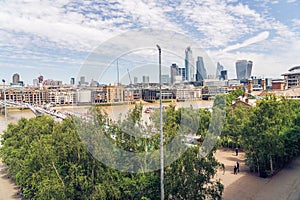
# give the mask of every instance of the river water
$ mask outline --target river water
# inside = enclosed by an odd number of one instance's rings
[[[17,123],[17,121],[23,117],[26,118],[30,118],[36,116],[29,110],[18,110],[14,109],[12,110],[8,109],[7,118],[6,118],[2,115],[0,115],[0,137],[7,126],[10,123]],[[130,109],[134,108],[134,105],[117,105],[113,106],[105,106],[101,107],[108,115],[111,119],[116,120],[123,119],[127,116],[126,115]],[[213,101],[191,101],[189,102],[180,102],[164,103],[163,106],[165,107],[171,104],[176,106],[174,107],[178,108],[183,107],[188,107],[192,106],[194,108],[211,108],[213,104]],[[88,111],[90,108],[90,106],[68,106],[64,107],[53,107],[52,109],[75,112],[88,115]],[[143,121],[147,122],[149,119],[150,115],[144,112],[147,108],[152,108],[157,109],[159,108],[159,104],[144,104],[143,107]]]
[[[36,116],[29,110],[15,110],[17,109],[12,110],[8,109],[7,118],[6,118],[2,115],[0,115],[0,135],[2,134],[4,130],[6,130],[9,123],[15,123],[20,119],[23,117],[24,118],[30,118]]]

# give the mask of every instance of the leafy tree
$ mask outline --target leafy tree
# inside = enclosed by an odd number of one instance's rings
[[[151,151],[159,148],[159,130],[156,126],[149,127],[141,121],[142,107],[137,105],[128,114],[126,120],[115,122],[109,119],[107,113],[97,109],[91,110],[95,116],[87,121],[69,117],[60,123],[56,123],[51,117],[43,116],[30,119],[22,119],[16,124],[10,124],[2,136],[0,154],[3,161],[7,164],[9,172],[12,177],[20,187],[25,198],[34,199],[108,199],[116,200],[125,199],[160,199],[160,175],[158,171],[151,172],[129,173],[118,171],[108,167],[93,157],[101,154],[113,164],[117,164],[116,158],[112,157],[111,152],[104,151],[107,142],[100,142],[99,138],[105,138],[114,143],[116,148],[112,147],[109,151],[115,151],[117,147],[128,151],[141,152],[146,150]],[[219,181],[214,181],[213,178],[219,165],[211,154],[207,158],[198,159],[199,151],[195,148],[191,148],[178,160],[166,168],[166,184],[167,198],[186,198],[203,199],[208,198],[221,199],[223,188]],[[198,127],[193,133],[202,135],[207,133],[210,116],[209,110],[195,110],[191,108],[176,110],[174,106],[170,106],[164,113],[164,122],[163,126],[166,143],[172,140],[180,129],[180,125],[183,118],[191,120],[193,127]],[[129,130],[133,130],[138,134],[148,134],[153,137],[134,137]],[[182,130],[189,132],[195,130],[185,125]],[[124,166],[124,169],[129,169],[141,163],[132,163],[132,166]],[[112,139],[110,135],[116,135],[116,140]]]
[[[291,138],[291,132],[296,131],[292,129],[296,119],[296,113],[300,110],[295,110],[295,102],[285,99],[279,99],[274,96],[269,96],[264,100],[259,101],[250,116],[250,119],[244,127],[242,139],[246,153],[248,165],[253,169],[259,172],[261,176],[265,176],[268,174],[273,174],[275,169],[282,167],[287,157],[293,157],[298,150],[298,144],[297,134]]]

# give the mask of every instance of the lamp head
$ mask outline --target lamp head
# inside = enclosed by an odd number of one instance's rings
[[[156,45],[159,51],[161,51],[161,49],[159,45]]]

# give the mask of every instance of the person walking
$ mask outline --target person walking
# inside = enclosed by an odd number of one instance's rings
[[[237,172],[240,172],[239,167],[239,162],[237,160],[236,164]]]
[[[236,147],[235,152],[236,152],[236,156],[238,156],[238,147]]]
[[[235,164],[234,169],[234,173],[236,176],[237,172],[237,168]]]

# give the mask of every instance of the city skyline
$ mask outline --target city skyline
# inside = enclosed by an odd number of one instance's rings
[[[3,79],[10,80],[12,74],[19,73],[25,84],[32,83],[32,76],[37,77],[41,74],[48,78],[57,79],[67,83],[70,77],[76,77],[81,66],[91,51],[108,39],[126,31],[147,28],[160,29],[162,24],[166,30],[175,30],[190,37],[200,43],[214,63],[220,62],[228,71],[228,78],[236,77],[234,61],[243,59],[252,60],[254,64],[252,74],[276,78],[280,78],[279,74],[283,73],[290,67],[299,65],[300,61],[298,54],[300,50],[300,26],[299,1],[291,0],[269,0],[265,1],[233,0],[211,0],[213,1],[189,2],[169,1],[165,2],[155,1],[147,3],[139,1],[130,1],[126,2],[120,1],[105,1],[99,2],[87,1],[83,3],[78,1],[25,2],[21,1],[4,1],[0,2],[1,48],[0,67]],[[182,68],[183,62],[171,61],[168,65],[175,62]]]

